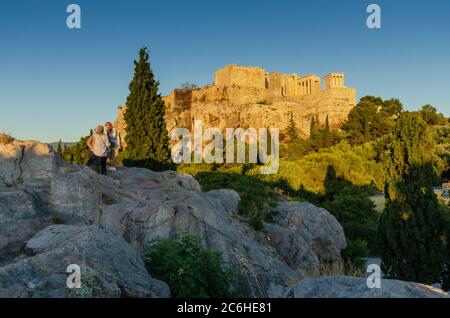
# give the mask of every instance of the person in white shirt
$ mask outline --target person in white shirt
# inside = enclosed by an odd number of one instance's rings
[[[99,124],[92,136],[89,137],[87,144],[92,153],[93,158],[92,159],[94,167],[97,172],[101,174],[106,174],[106,162],[108,154],[108,150],[110,146],[110,143],[107,137],[104,133],[104,127]]]

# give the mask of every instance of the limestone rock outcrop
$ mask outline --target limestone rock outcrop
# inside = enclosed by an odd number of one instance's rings
[[[346,248],[346,241],[343,229],[334,216],[324,209],[305,202],[282,202],[274,209],[277,213],[276,223],[267,225],[266,227],[271,244],[276,248],[278,252],[288,264],[301,272],[314,272],[322,262],[334,261],[340,259],[340,251]]]
[[[278,229],[282,238],[277,247],[272,245],[268,232],[255,232],[238,216],[239,196],[234,190],[218,189],[203,193],[199,184],[192,176],[171,171],[158,173],[146,169],[122,168],[106,177],[97,174],[88,168],[68,164],[58,158],[52,148],[42,143],[15,140],[7,144],[0,144],[0,242],[1,246],[0,261],[0,286],[4,286],[8,296],[43,295],[44,286],[57,286],[43,279],[53,270],[60,272],[71,262],[80,262],[85,255],[88,270],[100,285],[97,295],[148,296],[167,296],[167,291],[162,283],[144,274],[142,264],[136,260],[132,250],[142,256],[149,247],[150,242],[154,237],[171,238],[186,232],[199,236],[204,248],[220,251],[226,263],[238,272],[241,292],[249,297],[268,296],[269,288],[286,288],[299,280],[302,276],[298,269],[319,265],[299,262],[290,264],[284,253],[303,253],[303,248],[315,260],[322,258],[323,251],[315,250],[315,238],[302,245],[283,242],[283,238],[298,236],[304,239],[310,235],[303,232],[314,228]],[[133,262],[138,277],[120,269],[122,254],[125,258],[122,262]],[[49,290],[49,296],[67,296],[67,290],[58,288]],[[323,218],[323,213],[329,213],[310,206],[310,217]],[[100,267],[110,276],[110,280],[102,281],[97,276]],[[101,259],[120,262],[111,268],[102,264]],[[26,286],[25,281],[31,280],[35,282],[36,290]],[[337,260],[340,256],[338,251],[328,259]],[[17,273],[18,277],[11,282],[10,273]],[[42,264],[49,269],[41,269],[37,264]],[[337,222],[335,231],[342,231]],[[345,245],[341,245],[331,248],[338,250]]]
[[[434,288],[426,285],[395,280],[381,279],[380,288],[368,288],[366,278],[360,278],[345,276],[326,276],[315,278],[307,278],[302,280],[287,292],[283,297],[300,298],[450,298],[448,294],[439,289]]]
[[[238,216],[240,196],[233,190],[219,189],[204,193],[199,184],[192,176],[171,171],[159,172],[136,168],[122,168],[107,176],[102,176],[85,167],[70,165],[59,159],[52,148],[39,142],[11,140],[4,142],[0,138],[0,297],[170,297],[170,290],[166,283],[151,277],[144,266],[142,259],[153,237],[172,238],[187,232],[199,236],[203,247],[221,252],[225,262],[237,272],[241,295],[251,297],[308,297],[325,296],[360,297],[371,296],[373,292],[365,290],[358,279],[342,278],[328,282],[316,284],[314,279],[304,279],[304,274],[316,271],[322,261],[331,262],[340,260],[340,251],[347,246],[342,228],[333,216],[325,210],[308,203],[292,202],[281,202],[274,209],[275,223],[265,224],[264,231],[256,232]],[[83,289],[74,291],[66,287],[67,268],[71,263],[81,266]],[[389,280],[385,286],[393,286],[383,295],[430,296],[426,293],[407,293],[414,285],[395,284]]]
[[[152,278],[146,270],[140,255],[128,244],[121,238],[94,226],[84,226],[52,225],[39,232],[25,244],[25,255],[19,258],[13,263],[0,268],[0,297],[170,297],[170,290],[166,283]],[[68,276],[66,272],[67,267],[72,264],[80,265],[82,289],[68,289],[66,283]]]

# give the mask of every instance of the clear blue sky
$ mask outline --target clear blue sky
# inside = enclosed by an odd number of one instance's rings
[[[450,0],[413,1],[409,0],[307,0],[253,0],[192,0],[188,1],[174,0],[155,1],[149,0],[42,0],[38,1],[2,0],[0,4],[0,130],[22,139],[36,139],[49,142],[58,140],[75,141],[97,123],[115,119],[118,104],[123,104],[126,99],[133,70],[132,60],[137,58],[139,47],[149,46],[152,66],[160,85],[161,94],[166,94],[186,80],[201,85],[212,82],[214,70],[228,64],[263,66],[267,71],[295,72],[301,75],[312,73],[322,76],[333,71],[346,72],[346,85],[357,89],[358,97],[370,94],[385,98],[398,97],[408,109],[415,110],[427,103],[433,104],[446,115],[450,115]],[[66,26],[66,6],[71,3],[80,4],[82,11],[82,30],[69,30]],[[382,9],[382,30],[371,30],[366,27],[366,6],[371,3],[378,3]]]

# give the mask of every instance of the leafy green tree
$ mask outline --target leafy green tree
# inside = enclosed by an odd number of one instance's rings
[[[234,296],[232,289],[234,275],[232,271],[224,265],[220,252],[206,250],[201,247],[199,238],[188,234],[184,234],[176,240],[164,240],[157,238],[153,240],[150,249],[145,258],[145,263],[151,275],[156,278],[164,281],[169,285],[173,297],[180,298],[225,298]]]
[[[337,176],[336,172],[332,166],[328,166],[325,182],[325,194],[323,198],[324,202],[322,204],[329,212],[333,214],[343,227],[346,237],[349,242],[363,241],[366,249],[361,249],[361,244],[354,244],[350,247],[360,251],[375,252],[376,242],[375,238],[378,219],[378,214],[375,210],[375,205],[370,199],[371,187],[359,187],[354,185],[349,181]],[[353,251],[352,256],[366,257],[368,253],[356,255]]]
[[[388,100],[385,100],[383,103],[383,109],[388,115],[396,117],[400,116],[400,115],[403,110],[403,106],[399,99],[392,98]]]
[[[329,122],[329,118],[327,114],[326,118],[325,125],[324,129],[322,133],[323,145],[324,148],[329,147],[333,144],[332,135],[330,129]]]
[[[89,153],[90,151],[87,145],[87,141],[90,136],[86,136],[81,138],[78,142],[74,144],[69,147],[64,147],[64,159],[69,162],[74,164],[85,165],[86,165],[89,157]]]
[[[294,118],[294,116],[293,112],[290,112],[289,115],[289,124],[287,128],[287,133],[289,137],[289,140],[291,143],[297,140],[298,139],[298,135],[297,128]]]
[[[445,221],[446,237],[445,235],[446,241],[445,243],[446,247],[446,253],[447,257],[445,267],[443,272],[443,276],[442,281],[443,289],[449,291],[450,289],[450,202],[449,204],[445,209],[445,215],[446,223]]]
[[[73,148],[73,162],[77,164],[82,164],[84,163],[82,158],[83,158],[81,147],[82,149],[82,147],[81,143],[77,143]]]
[[[63,159],[63,156],[62,143],[60,139],[57,147],[57,153],[61,159],[62,157]]]
[[[353,144],[360,144],[374,140],[391,132],[395,123],[393,114],[399,112],[401,103],[397,100],[392,99],[386,102],[387,107],[381,98],[372,96],[364,96],[360,101],[357,106],[352,109],[348,117],[348,120],[343,124],[342,128],[349,133],[349,141]]]
[[[68,144],[64,144],[63,153],[63,159],[69,162],[71,162],[71,153],[70,148],[66,145]]]
[[[123,156],[123,163],[127,166],[145,167],[156,170],[164,170],[171,166],[170,161],[169,139],[165,119],[165,105],[158,91],[159,83],[155,79],[149,63],[149,56],[146,48],[141,48],[139,55],[139,61],[135,61],[134,77],[129,86],[130,93],[126,103],[127,108],[124,117],[127,127],[126,142],[127,146]]]
[[[442,113],[438,113],[437,109],[434,106],[430,105],[425,105],[421,108],[420,113],[425,121],[426,121],[428,125],[444,125],[448,122]]]
[[[441,280],[445,261],[445,253],[444,249],[446,238],[444,231],[444,217],[443,213],[433,189],[433,185],[437,179],[432,162],[433,158],[431,154],[434,146],[426,123],[419,114],[406,112],[400,115],[384,154],[384,161],[388,177],[385,187],[386,206],[380,220],[378,234],[380,251],[384,266],[384,271],[389,277],[431,284]]]
[[[310,138],[312,138],[317,134],[319,127],[318,127],[319,125],[318,118],[314,116],[311,118],[310,127]]]

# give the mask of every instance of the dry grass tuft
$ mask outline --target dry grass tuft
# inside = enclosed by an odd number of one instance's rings
[[[305,277],[310,277],[331,276],[347,276],[362,277],[362,269],[356,266],[350,261],[345,261],[339,260],[341,261],[329,262],[325,262],[320,264],[318,270],[310,272],[301,272]]]

